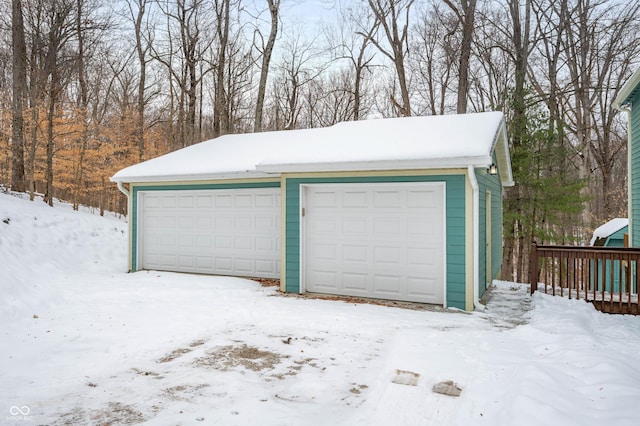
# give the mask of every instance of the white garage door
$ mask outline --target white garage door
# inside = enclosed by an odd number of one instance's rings
[[[280,262],[280,188],[254,188],[248,189],[157,191],[139,191],[139,250],[138,259],[142,269],[253,277],[278,278]]]
[[[303,245],[304,283],[306,291],[335,294],[439,304],[444,302],[445,262],[445,183],[441,182],[431,183],[307,185],[304,189]]]

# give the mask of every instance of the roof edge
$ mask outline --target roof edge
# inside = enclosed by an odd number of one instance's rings
[[[255,167],[259,171],[267,173],[293,173],[304,172],[367,171],[379,171],[422,169],[442,169],[465,168],[469,166],[478,167],[488,167],[491,163],[493,159],[489,156],[446,158],[432,159],[360,161],[353,161],[322,163],[259,164]]]
[[[503,116],[500,124],[498,128],[492,145],[491,154],[495,152],[502,186],[505,187],[511,187],[515,185],[512,168],[507,135],[506,122]]]
[[[153,176],[140,176],[130,177],[124,176],[120,177],[115,175],[109,178],[110,181],[116,183],[148,183],[179,181],[196,181],[219,180],[244,179],[277,178],[281,175],[277,173],[264,173],[252,171],[247,171],[245,172],[237,172],[210,174],[205,173],[195,174],[184,174]]]
[[[640,84],[640,68],[638,68],[621,88],[616,98],[613,103],[614,107],[619,110],[623,110],[624,106],[628,103],[627,101],[629,97],[632,93]]]

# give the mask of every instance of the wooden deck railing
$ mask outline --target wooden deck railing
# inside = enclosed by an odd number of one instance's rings
[[[534,242],[531,247],[529,272],[532,293],[537,290],[556,295],[585,300],[594,304],[597,310],[609,313],[640,314],[640,307],[638,303],[638,290],[640,286],[640,249],[601,247],[556,246],[539,246]]]

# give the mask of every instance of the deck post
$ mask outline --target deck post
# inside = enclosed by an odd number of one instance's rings
[[[530,255],[530,263],[529,267],[530,277],[530,292],[532,295],[537,288],[538,280],[538,270],[539,266],[538,261],[538,255],[537,246],[536,242],[532,242],[531,246]]]

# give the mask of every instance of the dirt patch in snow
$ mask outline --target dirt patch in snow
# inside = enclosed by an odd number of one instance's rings
[[[179,357],[192,351],[192,349],[188,348],[179,348],[169,353],[156,361],[158,363],[166,363],[174,360]]]
[[[204,384],[190,385],[180,385],[171,387],[164,390],[162,394],[170,399],[176,401],[191,401],[195,397],[200,396],[201,394],[200,390],[208,387],[211,385],[203,383]]]
[[[100,410],[93,410],[90,415],[92,425],[113,425],[117,424],[122,425],[129,425],[141,423],[145,421],[145,419],[142,413],[136,410],[132,406],[116,402],[110,402],[107,408]]]
[[[289,357],[244,344],[239,345],[231,345],[225,346],[208,351],[205,356],[195,359],[194,364],[199,367],[208,367],[223,371],[240,366],[253,371],[260,371],[268,369],[272,369],[284,359]]]

